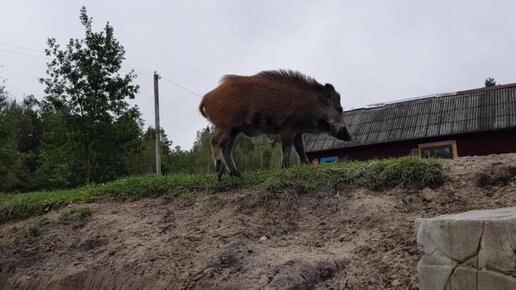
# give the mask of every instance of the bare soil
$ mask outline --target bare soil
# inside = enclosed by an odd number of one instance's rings
[[[516,153],[492,156],[459,158],[446,164],[447,179],[443,187],[418,191],[401,188],[380,192],[358,189],[297,195],[286,195],[267,200],[252,190],[204,194],[180,198],[164,197],[127,202],[111,202],[75,204],[39,217],[0,225],[0,289],[275,289],[417,289],[416,265],[421,255],[416,246],[414,223],[416,218],[472,210],[516,206],[516,179],[509,175],[516,171]],[[69,209],[89,207],[94,213],[82,223],[73,224],[59,222],[59,217]],[[36,235],[28,235],[27,225],[36,221],[40,222]]]

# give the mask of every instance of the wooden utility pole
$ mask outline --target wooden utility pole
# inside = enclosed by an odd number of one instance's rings
[[[155,114],[155,153],[156,171],[156,175],[161,175],[161,160],[160,139],[160,130],[159,107],[159,94],[158,81],[160,77],[159,76],[155,70],[154,75],[154,92]]]

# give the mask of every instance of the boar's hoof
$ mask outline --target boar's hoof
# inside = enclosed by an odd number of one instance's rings
[[[217,170],[217,178],[220,183],[222,176],[224,172],[224,171],[223,167],[221,170]]]
[[[224,172],[224,165],[221,160],[217,160],[215,165],[215,169],[217,174],[217,178],[220,183],[221,179],[221,178]]]

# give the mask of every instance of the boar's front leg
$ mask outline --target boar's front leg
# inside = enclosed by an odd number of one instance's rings
[[[223,153],[223,149],[225,144],[230,140],[230,134],[222,130],[215,129],[217,130],[211,139],[211,146],[214,159],[215,163],[215,169],[217,174],[217,178],[220,182],[222,176],[224,172]]]
[[[223,154],[225,162],[228,168],[230,176],[239,177],[241,177],[241,173],[237,170],[235,163],[232,156],[232,150],[236,137],[237,136],[231,136],[231,137],[224,146],[223,150]]]
[[[297,153],[299,157],[300,162],[303,164],[307,164],[308,162],[305,152],[302,133],[297,133],[294,139],[294,146]]]
[[[295,133],[286,132],[282,133],[281,132],[282,150],[282,168],[286,168],[290,166],[290,154],[292,146],[294,141],[295,135]]]

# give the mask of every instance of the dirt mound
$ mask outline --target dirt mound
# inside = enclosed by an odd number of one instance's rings
[[[342,262],[338,263],[333,261],[331,262],[325,261],[314,263],[301,260],[291,260],[293,261],[288,261],[276,267],[271,277],[269,286],[273,289],[298,290],[305,290],[312,289],[319,283],[325,281],[334,277],[336,273],[343,269],[346,263]]]
[[[181,198],[164,197],[130,202],[108,202],[71,205],[61,210],[28,220],[8,223],[0,226],[0,288],[9,289],[303,289],[417,289],[415,270],[420,254],[416,246],[414,230],[414,218],[479,209],[516,206],[516,181],[511,169],[516,163],[516,153],[494,156],[461,158],[446,164],[446,184],[436,189],[413,190],[398,188],[383,192],[362,189],[283,196],[267,200],[253,191],[235,191]],[[62,222],[62,215],[73,209],[91,208],[92,214],[76,224]]]

